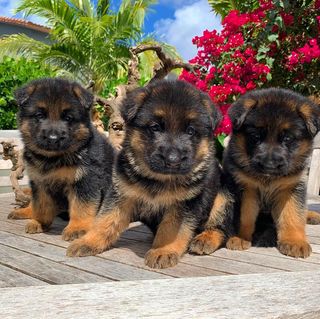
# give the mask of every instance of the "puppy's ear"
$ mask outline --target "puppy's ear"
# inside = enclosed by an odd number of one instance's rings
[[[149,95],[149,91],[148,87],[144,87],[142,88],[138,88],[129,93],[123,102],[120,109],[121,115],[126,123],[128,123],[132,121],[135,117],[140,107],[142,106],[146,99]]]
[[[87,110],[91,109],[94,99],[93,100],[93,95],[87,90],[83,88],[83,87],[76,83],[74,83],[72,87],[72,90],[75,95],[80,102],[81,105]]]
[[[306,98],[304,103],[298,106],[298,112],[300,116],[304,119],[306,126],[311,136],[313,137],[319,132],[320,128],[320,105],[317,104],[312,102],[311,100]]]
[[[244,122],[249,112],[257,105],[257,101],[255,99],[251,98],[241,97],[239,100],[232,104],[228,111],[228,114],[231,120],[233,129],[237,130],[240,129]]]
[[[203,104],[209,112],[211,120],[213,132],[215,130],[220,123],[222,119],[222,115],[220,111],[217,106],[213,103],[211,99],[207,94],[203,93],[201,93],[202,101]]]
[[[17,89],[14,93],[14,96],[17,103],[19,107],[23,107],[26,106],[28,101],[32,95],[35,91],[37,86],[37,84],[31,83]]]

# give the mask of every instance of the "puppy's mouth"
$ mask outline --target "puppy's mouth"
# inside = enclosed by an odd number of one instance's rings
[[[166,175],[185,175],[191,172],[191,166],[186,163],[174,166],[173,165],[169,165],[164,162],[162,163],[151,161],[149,164],[150,170],[156,173]]]
[[[254,163],[253,168],[256,173],[257,174],[266,177],[278,177],[285,176],[288,174],[288,170],[286,166],[284,165],[276,165],[272,167],[268,167],[256,164],[255,165]]]

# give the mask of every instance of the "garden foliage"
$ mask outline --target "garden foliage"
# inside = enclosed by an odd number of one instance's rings
[[[17,127],[16,118],[17,107],[13,95],[14,90],[18,87],[33,79],[44,77],[50,77],[56,75],[53,71],[34,61],[28,61],[24,58],[18,59],[14,59],[6,56],[0,63],[0,75],[1,73],[0,82],[0,129],[14,129]]]
[[[196,36],[192,41],[198,48],[198,54],[189,62],[198,64],[202,67],[194,73],[183,71],[180,78],[192,83],[202,90],[208,92],[213,101],[219,105],[224,115],[224,120],[216,132],[217,135],[230,133],[231,125],[226,113],[230,105],[238,96],[256,88],[275,86],[289,88],[306,95],[320,95],[320,0],[298,0],[294,1],[284,0],[259,0],[259,7],[248,12],[230,11],[222,21],[223,28],[221,32],[205,30],[202,36]]]

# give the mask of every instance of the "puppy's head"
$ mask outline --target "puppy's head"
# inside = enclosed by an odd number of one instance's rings
[[[19,126],[24,142],[32,151],[45,156],[55,156],[60,155],[66,152],[71,152],[75,151],[86,142],[90,135],[91,124],[90,123],[90,109],[93,103],[93,96],[78,84],[61,79],[49,79],[44,79],[36,80],[18,89],[15,93],[16,100],[19,107],[19,111],[18,116]]]
[[[126,126],[126,136],[124,144],[124,150],[131,154],[139,168],[152,173],[166,175],[188,174],[207,158],[212,149],[211,143],[213,131],[219,122],[221,115],[214,106],[208,96],[186,82],[178,81],[168,81],[164,80],[153,83],[146,87],[136,90],[130,94],[122,107],[122,113]]]
[[[320,108],[309,99],[291,91],[282,89],[271,88],[271,89],[258,90],[250,92],[242,97],[230,107],[229,113],[233,126],[233,133],[230,145],[230,150],[239,166],[251,173],[260,175],[273,176],[284,176],[300,172],[305,166],[306,160],[312,149],[312,141],[314,137],[320,129]]]

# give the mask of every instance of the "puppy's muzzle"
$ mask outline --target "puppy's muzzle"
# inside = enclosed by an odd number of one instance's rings
[[[280,153],[276,150],[269,152],[262,152],[258,154],[256,154],[255,158],[255,162],[259,169],[262,173],[276,173],[278,172],[286,166],[286,158]]]
[[[46,147],[50,149],[54,149],[59,148],[66,138],[66,134],[67,134],[65,130],[53,129],[43,129],[41,133],[41,136],[42,142]]]

